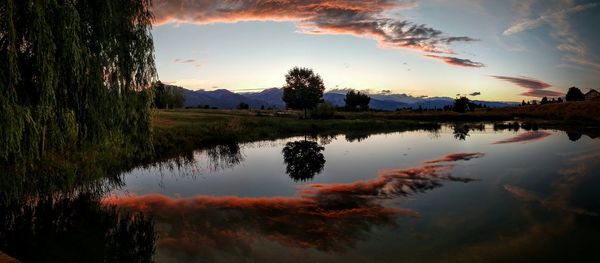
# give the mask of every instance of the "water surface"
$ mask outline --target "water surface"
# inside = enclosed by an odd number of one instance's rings
[[[159,262],[308,262],[475,262],[595,260],[600,231],[600,173],[600,140],[553,130],[494,130],[491,125],[445,126],[440,131],[419,131],[379,134],[355,134],[319,137],[294,137],[273,141],[225,145],[195,152],[191,160],[177,159],[135,169],[123,175],[123,184],[103,197],[102,202],[130,211],[140,211],[151,216],[158,236],[155,260]]]

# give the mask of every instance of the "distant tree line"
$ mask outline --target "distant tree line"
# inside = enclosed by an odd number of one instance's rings
[[[564,101],[562,97],[554,98],[549,98],[545,96],[539,101],[535,100],[529,101],[522,100],[521,106],[532,105],[536,105],[540,104],[542,105],[547,104],[562,103],[566,100],[567,102],[578,101],[583,101],[585,100],[585,96],[581,90],[579,88],[575,87],[570,87],[566,95]]]
[[[151,33],[152,14],[150,10],[150,0],[125,1],[119,0],[87,1],[66,0],[62,1],[6,0],[0,2],[0,162],[15,162],[30,163],[42,157],[49,151],[62,151],[73,148],[80,148],[90,144],[113,142],[132,144],[142,149],[150,149],[151,124],[150,111],[152,96],[148,89],[156,74]]]
[[[159,81],[158,81],[153,85],[154,99],[154,106],[159,109],[167,109],[180,108],[184,107],[185,97],[182,88],[175,86],[170,85],[166,85]]]

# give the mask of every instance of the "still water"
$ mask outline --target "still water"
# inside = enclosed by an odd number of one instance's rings
[[[43,175],[18,187],[18,178],[7,176],[0,177],[0,250],[24,262],[222,262],[581,262],[599,262],[600,241],[600,139],[571,132],[538,129],[530,125],[453,124],[438,129],[375,134],[357,133],[329,136],[304,136],[250,143],[222,145],[197,151],[183,157],[104,175],[96,176],[83,171],[75,176]]]
[[[140,211],[152,217],[157,235],[155,261],[160,262],[446,262],[598,261],[600,245],[600,140],[553,130],[495,130],[490,124],[471,127],[445,126],[437,131],[416,131],[381,134],[355,134],[314,137],[294,137],[274,141],[222,146],[195,152],[193,158],[172,160],[150,166],[137,168],[123,175],[123,184],[104,196],[101,202],[129,211]]]

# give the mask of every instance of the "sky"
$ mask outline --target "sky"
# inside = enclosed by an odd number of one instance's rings
[[[155,17],[153,29],[157,70],[161,81],[196,90],[227,89],[238,92],[253,91],[284,86],[286,72],[294,66],[311,68],[323,78],[327,90],[340,89],[367,90],[372,93],[392,93],[416,96],[441,96],[454,97],[458,94],[467,94],[480,100],[516,101],[563,96],[569,87],[575,86],[586,92],[590,89],[600,89],[600,1],[556,0],[321,0],[154,0],[153,10]]]

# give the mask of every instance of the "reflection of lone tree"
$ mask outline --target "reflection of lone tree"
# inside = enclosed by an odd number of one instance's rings
[[[288,142],[282,151],[286,165],[286,173],[295,181],[305,181],[313,178],[314,176],[322,171],[325,163],[324,155],[321,152],[325,149],[315,142],[309,141],[296,141],[294,142]]]
[[[568,135],[569,140],[574,142],[579,140],[580,138],[581,140],[582,134],[570,132],[567,132],[567,137]]]
[[[455,139],[462,140],[466,140],[466,137],[469,136],[470,128],[468,125],[460,124],[456,124],[454,127],[453,136],[454,134]]]
[[[317,106],[321,101],[323,94],[325,88],[321,77],[313,72],[312,69],[295,67],[290,70],[286,76],[286,84],[283,88],[283,100],[286,104],[288,108],[304,110],[304,117],[307,118],[307,109],[311,109]]]

